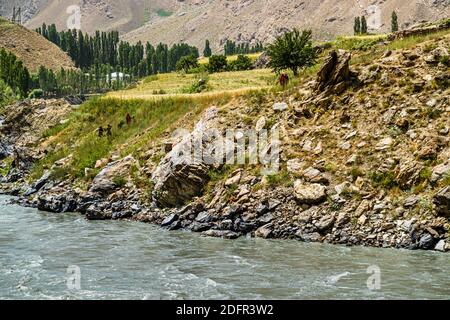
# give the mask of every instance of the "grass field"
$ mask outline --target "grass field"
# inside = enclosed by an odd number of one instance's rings
[[[186,94],[186,89],[199,80],[203,75],[174,73],[163,74],[147,77],[138,84],[136,88],[109,93],[108,96],[117,98],[128,99],[136,98],[141,99],[160,98],[173,96],[212,95],[225,92],[239,93],[257,89],[267,88],[273,86],[276,82],[276,75],[269,69],[252,70],[235,72],[225,72],[212,74],[204,76],[208,78],[207,90],[198,94]]]
[[[255,53],[253,54],[246,54],[245,56],[249,57],[252,61],[256,61],[259,57],[262,54],[260,53]],[[200,65],[203,65],[208,64],[209,60],[209,58],[200,58],[198,62],[199,62]],[[230,56],[227,56],[227,58],[228,62],[232,62],[236,60],[237,60],[238,55],[234,55]]]

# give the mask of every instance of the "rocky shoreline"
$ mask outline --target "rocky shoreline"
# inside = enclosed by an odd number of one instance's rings
[[[76,178],[54,179],[52,171],[70,162],[70,157],[56,161],[50,170],[29,185],[26,178],[31,166],[46,151],[28,147],[34,140],[29,137],[23,143],[24,131],[43,125],[27,119],[19,129],[14,120],[35,112],[28,102],[22,103],[22,111],[6,118],[0,132],[3,136],[0,151],[22,148],[21,157],[13,159],[8,174],[0,180],[2,192],[18,197],[15,203],[54,213],[79,212],[90,220],[130,220],[156,224],[170,230],[189,230],[206,236],[233,239],[243,236],[284,239],[345,245],[450,251],[450,187],[443,182],[450,169],[450,154],[448,132],[449,97],[448,89],[427,91],[425,82],[417,83],[416,93],[405,96],[408,101],[394,101],[390,94],[383,98],[389,106],[382,108],[371,104],[374,98],[368,96],[372,90],[403,85],[391,75],[401,67],[434,73],[426,77],[442,77],[442,68],[434,64],[431,55],[422,57],[414,52],[404,52],[395,56],[388,52],[378,63],[353,72],[349,67],[350,55],[344,52],[333,52],[325,62],[315,82],[306,84],[297,90],[304,93],[301,101],[274,102],[254,116],[258,121],[253,125],[259,132],[271,118],[275,118],[282,134],[282,171],[278,177],[280,183],[274,185],[267,176],[257,175],[254,170],[236,167],[230,170],[206,193],[204,187],[209,183],[211,170],[219,170],[223,167],[200,160],[191,162],[179,158],[179,152],[198,139],[202,148],[208,149],[214,139],[208,130],[241,120],[240,108],[228,106],[226,112],[216,107],[209,108],[188,135],[160,142],[166,151],[162,159],[143,168],[133,156],[100,159],[96,165],[99,171],[86,190],[76,188]],[[132,167],[151,177],[153,183],[151,196],[129,178]],[[52,119],[43,120],[58,124],[70,111],[71,107],[66,105]],[[423,119],[423,111],[431,108],[442,116]],[[343,174],[330,164],[332,160],[342,162]],[[51,107],[50,102],[41,102],[40,110]],[[367,116],[362,126],[357,126],[356,119]],[[363,170],[375,170],[372,175],[358,173]],[[303,156],[288,155],[292,149]],[[363,166],[369,159],[373,159],[368,168]],[[353,88],[357,93],[347,93],[348,88]],[[393,180],[398,189],[390,188]],[[408,190],[421,186],[415,193]],[[320,117],[329,116],[321,123]],[[413,102],[418,106],[406,107]],[[337,141],[327,142],[337,136]],[[318,112],[314,117],[311,110]]]

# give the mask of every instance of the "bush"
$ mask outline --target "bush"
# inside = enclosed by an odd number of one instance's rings
[[[115,187],[121,188],[125,186],[127,182],[127,179],[122,176],[117,176],[113,178],[113,183],[117,186]]]
[[[209,62],[207,66],[207,70],[211,73],[222,72],[227,70],[228,64],[226,56],[222,55],[214,55],[209,58]]]
[[[176,70],[179,71],[183,71],[187,73],[190,70],[196,68],[198,68],[198,61],[196,57],[192,55],[188,55],[190,56],[185,56],[180,59],[177,63],[176,66]]]
[[[240,71],[249,70],[253,68],[253,64],[250,58],[244,55],[239,55],[236,60],[230,63],[229,68],[230,71]]]
[[[29,98],[31,99],[35,99],[42,98],[44,94],[44,93],[42,89],[34,89],[31,93],[30,91]]]
[[[14,93],[15,92],[0,79],[0,107],[11,104],[15,102],[17,97],[16,96]]]
[[[312,44],[312,31],[309,30],[301,32],[297,29],[294,29],[293,31],[285,33],[285,34],[277,38],[273,44],[269,45],[267,52],[271,59],[270,66],[277,72],[287,69],[291,69],[296,77],[298,75],[299,69],[309,67],[316,63],[317,54]]]
[[[205,76],[200,76],[189,86],[183,89],[182,92],[185,93],[192,94],[196,93],[200,93],[206,90],[207,89],[207,85],[209,80],[207,75],[203,75]]]

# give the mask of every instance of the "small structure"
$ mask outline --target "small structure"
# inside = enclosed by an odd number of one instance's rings
[[[122,73],[123,72],[114,72],[113,74],[112,72],[110,76],[107,76],[107,81],[109,81],[109,77],[111,78],[111,82],[121,81],[125,81],[123,80],[126,79],[130,78],[130,75]]]

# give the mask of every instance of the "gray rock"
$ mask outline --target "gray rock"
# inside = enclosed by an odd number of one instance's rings
[[[203,232],[208,230],[211,229],[212,225],[209,223],[201,223],[194,221],[189,227],[189,229],[193,232]]]
[[[299,203],[304,204],[318,204],[322,202],[326,199],[326,189],[323,185],[317,184],[313,184],[305,185],[299,180],[297,180],[294,185],[294,194],[295,198]]]
[[[152,175],[152,179],[155,184],[154,189],[153,196],[159,206],[168,207],[175,207],[183,204],[202,194],[204,187],[209,180],[209,173],[211,169],[219,167],[223,163],[223,159],[217,159],[211,154],[211,150],[219,144],[231,147],[222,137],[221,133],[214,129],[217,121],[218,109],[213,107],[206,111],[201,121],[197,123],[195,129],[189,134],[185,135],[181,142],[175,145],[173,149],[162,160]],[[225,150],[224,155],[234,151],[234,147],[233,150]]]
[[[240,237],[240,234],[232,231],[226,230],[209,230],[204,232],[203,231],[203,235],[210,237],[214,237],[228,239],[236,239]]]
[[[130,172],[131,167],[138,164],[136,160],[132,156],[128,156],[122,159],[111,163],[104,168],[94,179],[92,183],[89,191],[91,192],[104,194],[105,195],[109,194],[118,188],[120,186],[117,186],[115,180],[120,177],[126,180]]]
[[[328,215],[323,217],[322,217],[316,225],[317,229],[321,232],[324,232],[332,228],[334,224],[335,220],[335,219],[334,215]]]
[[[196,221],[200,223],[207,223],[211,222],[215,220],[215,218],[207,212],[205,211],[199,213],[195,220]]]
[[[420,249],[429,250],[433,249],[435,243],[433,238],[430,234],[426,233],[420,237],[419,243],[419,247]]]
[[[283,102],[279,103],[275,103],[272,108],[273,108],[274,111],[278,111],[281,112],[287,110],[289,108],[287,103]]]
[[[261,227],[257,230],[256,229],[255,236],[257,237],[267,239],[268,237],[269,239],[272,234],[273,230],[272,229],[272,225],[270,224],[268,224]]]
[[[176,214],[171,214],[171,215],[165,218],[161,224],[161,227],[166,227],[170,225],[179,219],[179,216]]]
[[[450,186],[449,186],[440,190],[433,198],[433,204],[435,205],[437,213],[442,216],[446,217],[450,217]]]
[[[446,242],[444,240],[440,240],[436,245],[434,249],[434,250],[442,252],[445,252],[446,250]]]

